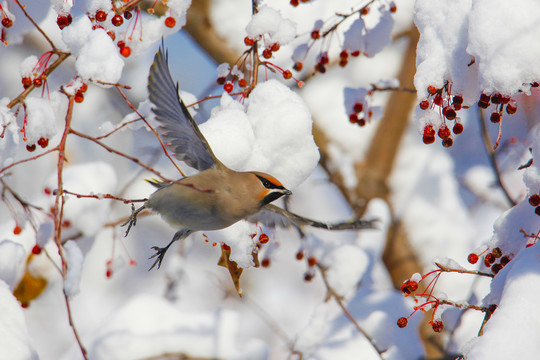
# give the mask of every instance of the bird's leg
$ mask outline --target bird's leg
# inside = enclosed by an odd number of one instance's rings
[[[153,264],[148,271],[152,270],[157,264],[157,269],[159,269],[161,265],[161,263],[165,255],[165,254],[169,248],[175,241],[184,239],[191,234],[192,230],[186,229],[182,229],[175,233],[172,240],[169,243],[169,244],[162,248],[155,246],[151,248],[157,252],[148,259],[151,259],[157,257],[157,258]]]
[[[145,209],[145,205],[142,205],[139,209],[135,210],[133,203],[131,204],[132,212],[128,220],[121,225],[122,227],[126,225],[128,225],[128,227],[126,231],[125,236],[127,236],[131,228],[131,227],[136,225],[137,216],[141,211]]]

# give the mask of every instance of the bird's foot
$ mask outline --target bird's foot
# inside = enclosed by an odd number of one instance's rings
[[[138,209],[136,211],[132,202],[131,206],[132,210],[131,214],[126,222],[125,222],[121,225],[122,227],[128,225],[125,235],[126,236],[127,236],[131,228],[131,227],[136,225],[137,217],[138,214],[144,209],[145,209],[145,205],[142,206]]]
[[[170,244],[165,247],[161,248],[156,246],[151,247],[153,248],[151,249],[157,252],[148,259],[151,259],[156,258],[155,262],[153,264],[149,269],[148,271],[152,270],[157,264],[157,269],[159,269],[163,260],[164,257],[170,245]]]

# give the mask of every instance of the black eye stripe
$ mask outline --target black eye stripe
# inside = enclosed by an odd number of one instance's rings
[[[285,190],[285,188],[283,186],[273,183],[267,179],[258,175],[256,175],[261,182],[265,188],[272,189],[278,189]]]

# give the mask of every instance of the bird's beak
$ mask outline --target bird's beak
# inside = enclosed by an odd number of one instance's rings
[[[292,191],[291,191],[287,189],[286,189],[282,191],[283,195],[287,196],[292,194]]]

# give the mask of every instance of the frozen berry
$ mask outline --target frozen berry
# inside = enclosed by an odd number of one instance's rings
[[[494,264],[491,268],[492,273],[495,275],[504,267],[500,264]]]
[[[71,14],[67,14],[69,15],[59,15],[57,18],[57,25],[58,25],[60,29],[62,29],[71,24],[72,20],[72,18]]]
[[[269,239],[268,235],[263,233],[259,237],[259,243],[264,244],[268,243]]]
[[[123,15],[126,20],[128,20],[132,17],[132,13],[129,11],[124,11]]]
[[[34,80],[33,78],[33,83],[35,87],[41,87],[42,83],[42,79],[40,78],[35,78]]]
[[[247,36],[244,38],[244,42],[246,46],[253,46],[255,42],[255,40]]]
[[[120,49],[120,54],[125,57],[126,57],[126,58],[130,56],[131,52],[131,51],[130,47],[126,46],[125,46]]]
[[[349,115],[349,120],[351,123],[356,124],[358,121],[358,115],[355,113],[353,113]]]
[[[320,31],[318,30],[313,30],[311,33],[311,38],[316,40],[320,38]]]
[[[173,17],[170,16],[165,19],[165,25],[170,28],[173,28],[176,24],[176,19]]]
[[[534,206],[535,207],[540,205],[540,195],[538,194],[534,194],[530,196],[528,200],[529,200],[530,205]]]
[[[293,7],[297,7],[299,4],[299,0],[290,0],[290,5],[295,6]]]
[[[472,253],[468,255],[468,262],[471,264],[476,264],[478,262],[479,258],[477,254],[473,253]]]
[[[114,26],[118,27],[122,25],[123,23],[123,17],[121,15],[117,14],[115,14],[112,19],[111,21]],[[167,25],[167,20],[166,23]]]
[[[349,54],[354,57],[358,57],[360,55],[360,51],[358,50],[354,50],[356,51],[353,51]]]
[[[304,252],[301,250],[297,252],[296,255],[296,259],[298,260],[302,260],[304,256]]]
[[[224,85],[224,89],[227,93],[231,93],[233,90],[234,86],[233,86],[232,82],[226,82]]]
[[[432,322],[432,329],[436,332],[441,332],[443,330],[444,326],[442,321],[440,320],[436,320]]]
[[[303,63],[301,62],[297,62],[293,65],[293,69],[296,71],[301,71],[303,67]]]
[[[45,138],[43,138],[43,137],[39,139],[37,143],[43,148],[47,147],[49,142],[49,139]]]
[[[490,121],[493,123],[499,123],[501,120],[501,114],[497,112],[493,112],[490,117]]]
[[[77,91],[75,95],[74,96],[74,101],[78,103],[82,103],[84,100],[84,95],[81,91]]]
[[[13,20],[8,17],[3,17],[1,21],[3,27],[8,28],[12,26],[13,24]]]
[[[437,93],[434,98],[433,100],[434,104],[438,105],[436,106],[441,106],[443,102],[443,99],[441,94],[439,93]]]
[[[19,235],[22,231],[21,227],[17,225],[16,225],[13,230],[13,232],[15,235]]]
[[[427,110],[429,108],[430,104],[428,100],[422,100],[419,104],[420,108],[423,110]]]
[[[241,87],[245,87],[247,86],[247,82],[245,78],[240,79],[238,81],[238,85]]]
[[[270,59],[272,57],[272,53],[271,49],[267,48],[263,50],[262,54],[265,59]]]
[[[23,85],[23,86],[25,89],[31,86],[32,84],[32,79],[29,77],[23,77],[21,81]]]
[[[226,81],[226,77],[218,77],[216,81],[218,85],[224,85]]]
[[[500,104],[502,101],[502,95],[499,93],[493,93],[491,96],[491,102],[494,104]]]
[[[311,256],[312,257],[308,257],[307,261],[309,266],[312,267],[316,265],[317,263],[317,259],[315,257]]]
[[[261,262],[261,266],[264,267],[269,267],[271,262],[269,258],[264,258]]]
[[[27,151],[31,152],[35,151],[36,148],[36,144],[31,144],[33,145],[27,145],[26,147]]]
[[[450,106],[446,106],[443,110],[443,115],[449,120],[454,120],[456,117],[456,111]]]
[[[290,79],[292,76],[292,74],[290,70],[285,70],[283,73],[284,80],[285,79]]]
[[[363,108],[363,103],[358,102],[354,104],[353,108],[354,112],[358,113],[362,112]]]
[[[510,100],[508,104],[506,106],[506,111],[508,114],[512,114],[516,113],[517,109],[517,102],[514,100]]]
[[[273,43],[270,48],[271,50],[271,51],[275,52],[279,51],[280,47],[280,44],[278,43]]]
[[[453,146],[453,139],[450,137],[446,138],[445,137],[442,141],[442,145],[447,148]]]
[[[339,55],[340,57],[340,58],[344,59],[348,58],[349,54],[347,51],[347,49],[346,51],[345,49],[341,51]]]
[[[535,214],[540,216],[540,206],[537,206],[535,209]]]
[[[36,243],[32,249],[32,253],[35,255],[39,255],[41,253],[42,249],[42,248],[37,244]]]
[[[402,317],[397,320],[397,325],[399,328],[403,328],[407,326],[408,322],[407,318],[403,317]]]
[[[455,123],[452,130],[454,134],[458,135],[462,133],[464,129],[463,125],[460,123]]]
[[[450,138],[451,134],[450,130],[447,125],[443,124],[439,129],[437,135],[442,139]]]
[[[98,10],[95,15],[95,19],[100,22],[101,22],[105,21],[107,17],[107,13],[106,12],[102,10]]]

